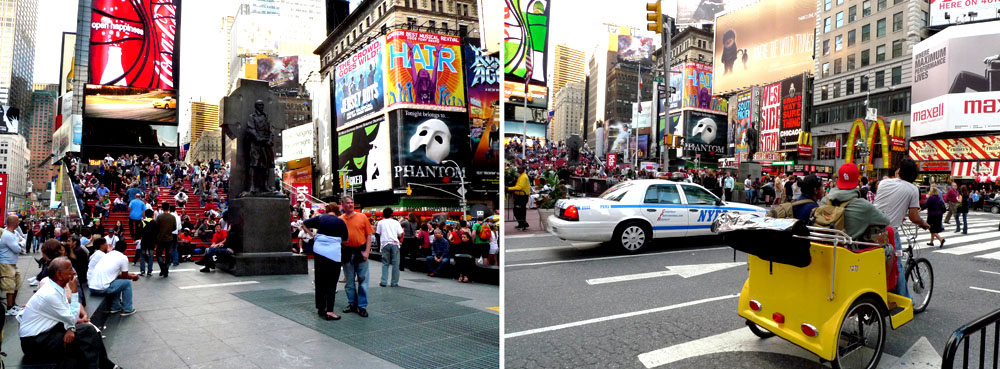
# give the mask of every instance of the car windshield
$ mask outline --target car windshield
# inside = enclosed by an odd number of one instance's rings
[[[603,193],[599,197],[602,199],[612,201],[620,201],[628,192],[632,186],[632,184],[628,182],[624,182],[616,185],[610,188]]]

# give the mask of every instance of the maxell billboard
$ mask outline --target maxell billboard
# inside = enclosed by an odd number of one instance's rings
[[[911,125],[911,136],[918,137],[949,131],[987,131],[1000,130],[1000,59],[996,58],[997,49],[983,46],[1000,44],[1000,35],[996,31],[1000,25],[1000,21],[950,27],[914,46],[913,53],[914,84],[912,90]]]

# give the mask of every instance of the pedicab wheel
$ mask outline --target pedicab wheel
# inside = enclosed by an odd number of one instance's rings
[[[764,328],[749,320],[747,320],[746,323],[751,332],[755,335],[762,339],[770,338],[775,336],[776,334]]]
[[[852,303],[841,325],[837,341],[837,350],[832,365],[834,369],[853,369],[857,368],[872,369],[876,368],[884,349],[885,333],[885,317],[884,313],[877,303],[871,298],[862,297]]]
[[[913,301],[913,312],[918,313],[923,312],[927,307],[932,296],[933,288],[933,270],[928,260],[920,258],[908,264],[904,274],[907,285]]]

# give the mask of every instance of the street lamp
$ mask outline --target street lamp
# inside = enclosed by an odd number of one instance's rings
[[[461,196],[461,201],[460,205],[462,209],[462,220],[465,220],[465,216],[467,211],[467,205],[465,196],[466,192],[464,185],[464,175],[461,166],[453,160],[444,160],[441,164],[449,163],[454,164],[458,172],[459,177],[460,181],[460,186],[459,193]]]

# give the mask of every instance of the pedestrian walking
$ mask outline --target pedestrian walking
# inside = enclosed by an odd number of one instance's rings
[[[970,192],[967,186],[962,186],[960,190],[960,194],[958,198],[958,204],[955,217],[956,225],[956,233],[960,232],[964,234],[968,234],[968,213],[971,206],[971,201]]]
[[[933,246],[934,240],[937,239],[940,241],[940,247],[943,247],[946,239],[939,234],[945,230],[942,224],[942,217],[947,208],[944,202],[941,198],[940,193],[936,186],[932,186],[930,189],[926,199],[925,205],[928,213],[927,221],[930,226],[929,231],[931,235],[930,241],[926,244],[929,246]]]
[[[950,220],[953,214],[957,211],[959,199],[958,184],[952,181],[951,186],[944,196],[944,201],[946,202],[948,209],[944,219],[944,224],[950,224]]]
[[[399,270],[402,271],[404,267],[403,262],[406,258],[411,258],[415,261],[417,257],[418,250],[420,246],[420,242],[417,237],[419,229],[419,222],[417,217],[414,212],[410,212],[407,217],[401,224],[403,231],[403,239],[400,250],[400,260]]]
[[[375,228],[375,233],[379,236],[380,253],[382,264],[382,271],[380,285],[382,287],[386,287],[388,281],[393,288],[398,286],[400,270],[400,249],[401,241],[404,236],[404,231],[399,222],[392,218],[394,212],[390,207],[383,210],[383,219],[378,222]],[[390,272],[392,274],[391,281],[389,279]]]
[[[530,186],[528,177],[526,172],[526,168],[522,166],[523,167],[519,167],[519,176],[515,185],[516,186],[508,187],[508,191],[512,192],[514,204],[513,212],[518,224],[515,228],[525,231],[529,226],[526,220],[526,216],[528,197],[530,194]]]

